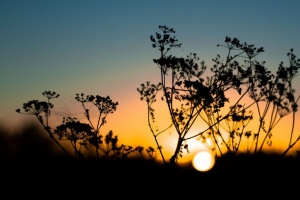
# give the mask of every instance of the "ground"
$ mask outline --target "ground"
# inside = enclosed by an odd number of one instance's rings
[[[104,199],[166,199],[182,197],[183,198],[195,198],[200,199],[204,197],[234,199],[247,199],[264,196],[268,199],[285,199],[289,196],[297,195],[298,187],[298,181],[300,177],[299,169],[300,163],[298,158],[282,158],[276,155],[247,156],[243,155],[232,158],[228,156],[222,159],[217,159],[216,164],[212,170],[208,172],[199,172],[190,167],[182,168],[178,166],[166,165],[162,165],[140,160],[103,160],[99,161],[91,160],[80,162],[61,157],[56,157],[39,159],[35,158],[25,158],[3,159],[1,163],[1,170],[2,194],[10,197],[37,198],[44,197],[51,198],[66,197],[71,198]]]

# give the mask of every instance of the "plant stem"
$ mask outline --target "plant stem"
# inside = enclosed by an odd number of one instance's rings
[[[166,162],[162,152],[161,148],[157,139],[158,134],[156,135],[155,135],[150,122],[150,112],[152,108],[151,107],[150,103],[148,103],[148,125],[154,137],[157,147],[158,148],[164,163],[165,164]]]
[[[72,157],[61,144],[57,141],[53,135],[53,134],[50,130],[49,131],[43,123],[41,123],[44,128],[48,133],[50,137],[51,138],[52,138],[57,145],[65,152],[65,154],[72,158]],[[37,116],[36,116],[37,118],[39,117]]]

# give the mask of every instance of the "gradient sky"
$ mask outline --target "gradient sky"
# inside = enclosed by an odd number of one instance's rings
[[[139,93],[135,90],[142,83],[147,81],[158,82],[158,69],[152,60],[160,55],[158,50],[152,48],[149,36],[159,31],[158,26],[163,25],[176,29],[176,36],[183,45],[181,49],[171,50],[172,54],[185,56],[191,52],[197,53],[202,60],[206,61],[207,67],[211,66],[211,59],[219,53],[223,57],[225,51],[215,45],[224,43],[225,36],[236,37],[243,41],[264,47],[265,52],[259,55],[257,59],[267,61],[266,66],[273,71],[277,68],[280,61],[287,63],[286,53],[293,47],[296,55],[300,55],[300,27],[298,23],[300,16],[300,1],[255,0],[251,1],[161,1],[93,1],[19,0],[1,0],[0,5],[0,89],[1,96],[0,113],[0,121],[15,124],[28,117],[15,113],[15,108],[21,108],[22,104],[33,99],[43,100],[42,92],[48,90],[55,91],[61,95],[59,99],[52,101],[56,108],[54,114],[60,122],[62,114],[80,117],[80,106],[74,99],[76,93],[91,94],[105,96],[109,95],[113,100],[119,102],[119,106],[114,114],[108,117],[108,122],[105,126],[104,131],[112,129],[125,143],[136,145],[145,143],[153,140],[147,125],[147,108],[145,102],[139,102]],[[299,94],[300,77],[296,77],[295,86]]]

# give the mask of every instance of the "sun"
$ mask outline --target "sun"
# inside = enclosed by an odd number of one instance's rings
[[[206,151],[202,151],[202,152],[197,153],[194,157],[192,162],[195,169],[199,171],[207,171],[211,169],[214,165],[215,161],[214,157],[210,152]]]

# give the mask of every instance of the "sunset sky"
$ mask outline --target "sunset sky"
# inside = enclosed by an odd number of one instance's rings
[[[156,145],[147,124],[147,108],[146,103],[140,101],[140,96],[136,89],[144,82],[149,81],[155,83],[159,81],[159,70],[153,62],[153,58],[159,58],[159,51],[151,46],[150,36],[159,31],[158,26],[164,25],[175,29],[178,40],[183,44],[181,48],[172,50],[171,54],[179,55],[184,57],[191,52],[196,52],[209,68],[213,65],[211,59],[220,54],[224,59],[226,51],[216,45],[223,43],[226,36],[237,38],[260,47],[264,47],[265,52],[259,55],[257,59],[266,61],[266,66],[274,72],[281,61],[287,64],[288,60],[286,55],[290,48],[294,48],[295,54],[300,56],[300,27],[298,23],[300,16],[300,1],[255,0],[251,1],[137,1],[91,1],[31,0],[27,1],[19,0],[2,0],[0,4],[0,89],[1,96],[0,113],[0,121],[5,127],[8,132],[15,132],[21,121],[28,120],[31,116],[18,115],[14,109],[21,108],[23,103],[35,99],[44,100],[42,92],[50,90],[61,94],[60,98],[52,101],[55,108],[49,124],[55,126],[61,121],[62,116],[69,115],[83,120],[84,116],[79,103],[75,101],[75,94],[80,93],[104,96],[109,95],[113,101],[119,102],[116,112],[107,118],[108,123],[103,128],[104,135],[109,130],[113,130],[124,143],[132,145]],[[169,125],[168,118],[164,104],[158,103],[157,112],[159,123],[161,129]],[[172,150],[172,137],[177,134],[170,129],[163,137],[162,146]],[[294,87],[298,96],[300,89],[300,77],[296,77]],[[288,136],[282,136],[277,139],[278,143],[288,144]],[[300,123],[297,123],[295,131],[296,136],[300,134]],[[300,121],[300,116],[298,112],[296,122]],[[278,127],[278,133],[285,129]],[[283,127],[290,120],[282,123]],[[275,138],[273,142],[276,148]]]

